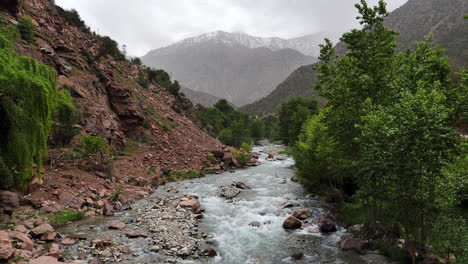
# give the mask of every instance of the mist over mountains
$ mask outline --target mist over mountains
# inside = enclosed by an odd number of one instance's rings
[[[222,31],[215,31],[197,37],[186,39],[173,45],[155,50],[141,58],[144,63],[152,67],[165,69],[170,72],[173,78],[179,80],[181,84],[193,90],[210,94],[227,100],[239,106],[251,103],[265,96],[269,93],[290,74],[298,67],[316,62],[319,51],[318,45],[326,34],[322,33],[287,40],[279,38],[264,38],[251,36],[240,32],[230,33]]]

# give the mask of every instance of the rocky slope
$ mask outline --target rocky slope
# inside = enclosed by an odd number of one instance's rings
[[[190,100],[193,104],[194,105],[200,104],[206,107],[212,106],[213,105],[218,102],[221,98],[203,92],[197,91],[184,87],[182,87],[180,91]]]
[[[203,131],[189,118],[190,106],[185,114],[174,111],[176,100],[187,101],[183,98],[176,98],[164,88],[152,84],[146,89],[136,83],[141,67],[128,61],[118,61],[109,55],[99,58],[98,51],[102,44],[102,38],[94,34],[86,33],[65,20],[52,0],[13,0],[0,2],[0,11],[8,24],[16,24],[20,16],[30,16],[36,26],[35,43],[29,44],[19,39],[15,42],[15,49],[18,54],[32,57],[56,70],[58,74],[58,89],[68,89],[72,95],[80,115],[80,122],[74,126],[80,131],[71,142],[75,142],[83,135],[95,135],[105,139],[118,155],[108,161],[105,169],[100,168],[98,156],[79,158],[70,148],[51,149],[49,162],[43,170],[42,181],[34,179],[28,188],[29,195],[23,199],[21,203],[46,213],[56,213],[66,208],[77,210],[86,211],[90,214],[100,213],[109,214],[122,207],[121,202],[130,202],[148,195],[154,188],[168,180],[176,180],[178,176],[172,172],[183,171],[198,171],[205,169],[216,171],[235,166],[236,162],[229,149]],[[0,222],[7,222],[14,209],[2,199],[0,203]]]
[[[153,67],[166,69],[172,74],[173,78],[179,80],[182,85],[194,90],[203,92],[225,99],[239,106],[252,102],[266,95],[299,66],[310,64],[316,61],[314,57],[305,55],[298,51],[290,48],[282,49],[287,45],[280,45],[281,41],[274,39],[266,39],[251,37],[244,34],[234,34],[223,32],[215,32],[200,37],[188,39],[170,46],[149,52],[141,60],[146,64]],[[297,40],[296,46],[303,42]]]
[[[468,13],[468,3],[463,0],[409,0],[408,2],[391,13],[386,19],[386,25],[401,33],[397,38],[399,45],[399,50],[404,50],[415,41],[420,41],[426,39],[432,32],[434,42],[445,48],[454,72],[458,72],[462,67],[467,65],[468,59],[468,20],[462,18]],[[316,74],[312,69],[312,65],[299,68],[272,92],[267,96],[249,105],[243,106],[240,110],[257,115],[264,115],[275,112],[279,109],[280,105],[288,99],[297,96],[309,96],[318,94],[311,88],[316,79]],[[343,52],[342,44],[338,43],[338,52]]]

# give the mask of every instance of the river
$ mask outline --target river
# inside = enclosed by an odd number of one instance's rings
[[[111,236],[113,240],[130,248],[134,253],[120,263],[211,263],[234,264],[248,263],[252,264],[301,263],[347,263],[356,264],[364,262],[357,256],[337,249],[336,244],[347,233],[342,227],[335,233],[325,235],[316,232],[318,217],[328,212],[329,205],[312,195],[307,193],[301,185],[290,180],[295,175],[291,167],[295,164],[292,158],[274,161],[265,160],[267,152],[277,150],[278,147],[268,146],[266,147],[256,147],[253,151],[262,153],[260,159],[261,165],[218,175],[211,175],[201,178],[170,183],[159,188],[154,194],[132,206],[132,210],[124,212],[110,218],[95,218],[76,222],[60,230],[65,236],[78,233],[86,234],[87,239],[65,250],[65,254],[71,255],[76,258],[81,255],[86,255],[83,250],[90,240],[104,236]],[[127,239],[121,231],[107,229],[109,221],[120,220],[128,223],[125,232],[132,230],[146,232],[145,225],[134,223],[134,219],[141,222],[147,218],[141,214],[159,200],[177,196],[177,200],[187,194],[198,197],[205,212],[202,219],[191,227],[200,234],[208,234],[199,245],[203,248],[211,247],[217,251],[218,256],[211,258],[191,258],[185,259],[165,256],[163,248],[152,253],[150,248],[154,243],[151,238]],[[313,217],[305,221],[306,228],[288,232],[282,228],[283,221],[296,210],[301,208],[307,208],[313,212]],[[231,201],[219,196],[220,186],[229,186],[233,182],[242,182],[254,188],[243,191]],[[303,252],[304,258],[298,261],[289,256]],[[293,203],[296,207],[284,208],[279,205],[286,202]],[[253,221],[260,222],[260,227],[248,226]],[[178,189],[178,194],[166,192],[171,189]],[[86,256],[81,256],[85,264]]]

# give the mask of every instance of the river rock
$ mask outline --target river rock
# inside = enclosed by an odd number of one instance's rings
[[[293,216],[289,216],[283,223],[283,228],[286,229],[291,229],[289,230],[297,229],[301,228],[302,224],[302,222],[300,220]]]
[[[4,231],[0,230],[0,258],[0,262],[2,262],[1,260],[7,260],[11,258],[15,252],[11,244],[11,242],[9,239],[9,233],[6,231]]]
[[[290,208],[296,206],[295,204],[287,202],[286,202],[279,204],[281,207],[286,208]]]
[[[41,224],[30,231],[33,236],[40,236],[44,234],[54,232],[54,231],[53,227],[49,224]]]
[[[249,226],[256,227],[260,227],[261,225],[261,223],[257,221],[254,221],[250,223],[249,222]]]
[[[115,229],[119,230],[124,229],[126,225],[124,225],[126,224],[120,221],[112,221],[110,225],[109,224],[109,229]]]
[[[192,209],[193,212],[198,211],[196,210],[200,208],[200,203],[198,199],[193,199],[189,200],[184,200],[179,202],[179,206],[183,208],[188,208]]]
[[[322,233],[328,233],[337,231],[336,225],[333,219],[330,218],[332,217],[326,216],[322,216],[319,220],[319,228]]]
[[[232,186],[235,186],[236,188],[243,189],[252,189],[252,187],[244,183],[240,182],[236,182],[232,183]]]
[[[149,236],[147,234],[134,232],[129,232],[125,234],[128,238],[137,238],[141,237],[146,238]]]
[[[49,256],[41,256],[41,257],[31,260],[30,260],[29,264],[64,264],[64,262],[59,262],[56,258]]]
[[[215,257],[217,256],[217,252],[212,248],[208,248],[204,250],[203,253],[206,256],[211,257]]]
[[[296,253],[290,256],[292,259],[299,261],[297,260],[302,260],[304,258],[304,254],[302,253]]]
[[[112,204],[107,200],[104,200],[103,203],[103,214],[106,216],[112,216],[116,213],[114,213],[114,208]]]
[[[61,244],[64,245],[72,245],[76,243],[76,240],[70,238],[66,238],[62,240]]]
[[[220,192],[220,196],[229,199],[231,199],[237,196],[240,192],[237,188],[229,186],[230,187],[222,187]]]
[[[10,234],[10,238],[19,241],[18,246],[22,249],[26,250],[31,251],[34,249],[34,244],[32,240],[25,234],[21,232],[17,231],[12,231]]]
[[[356,253],[363,254],[362,248],[362,244],[360,240],[356,238],[347,238],[340,242],[340,248],[345,251],[350,250],[352,250],[356,252]]]
[[[274,156],[270,153],[269,155],[268,153],[268,158],[267,156],[266,160],[271,161],[275,161],[276,160]]]
[[[62,257],[62,251],[60,249],[60,245],[58,244],[53,244],[50,246],[49,253],[45,255],[48,256],[52,257],[57,258],[57,259]]]
[[[56,233],[55,232],[51,232],[49,233],[43,234],[40,239],[40,240],[49,242],[54,241],[56,237]]]
[[[312,216],[313,215],[311,211],[305,208],[303,208],[298,210],[293,213],[293,216],[299,219],[300,220],[304,220]]]

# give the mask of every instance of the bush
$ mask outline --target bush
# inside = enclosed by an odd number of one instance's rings
[[[176,79],[173,84],[171,84],[169,88],[168,87],[169,92],[175,96],[178,96],[179,92],[181,87],[178,81]]]
[[[19,21],[17,27],[21,35],[21,38],[28,42],[29,43],[33,43],[35,38],[36,28],[31,18],[27,16],[22,16]]]
[[[433,224],[430,239],[431,244],[439,255],[446,258],[448,264],[450,261],[450,255],[453,254],[457,257],[457,263],[467,263],[460,261],[468,260],[468,248],[465,246],[468,245],[468,222],[463,217],[456,215],[444,213],[441,213]]]
[[[78,12],[74,9],[67,10],[57,6],[57,10],[59,15],[72,25],[77,27],[78,28],[83,32],[87,33],[91,33],[91,30],[81,18]]]
[[[171,174],[177,178],[190,179],[198,178],[202,175],[198,172],[196,171],[187,171],[185,172],[172,172]]]
[[[99,154],[109,154],[110,152],[110,148],[104,139],[98,136],[87,135],[83,135],[80,141],[75,147],[76,148],[82,149],[86,155]]]
[[[132,64],[133,63],[141,66],[142,64],[142,62],[140,58],[136,57],[135,57],[131,59]]]
[[[107,36],[101,37],[102,42],[100,48],[98,52],[98,57],[102,57],[108,55],[112,56],[112,57],[118,61],[122,61],[127,60],[125,56],[119,48],[118,43],[114,40]]]
[[[149,82],[149,81],[145,75],[144,72],[139,72],[138,78],[137,78],[136,82],[141,86],[146,89],[148,88],[150,83]]]
[[[251,145],[247,143],[242,143],[241,148],[246,151],[248,152],[252,152],[252,148],[253,149]]]
[[[245,166],[250,162],[251,162],[251,153],[243,149],[232,149],[231,152],[232,153],[234,157],[241,166]]]

